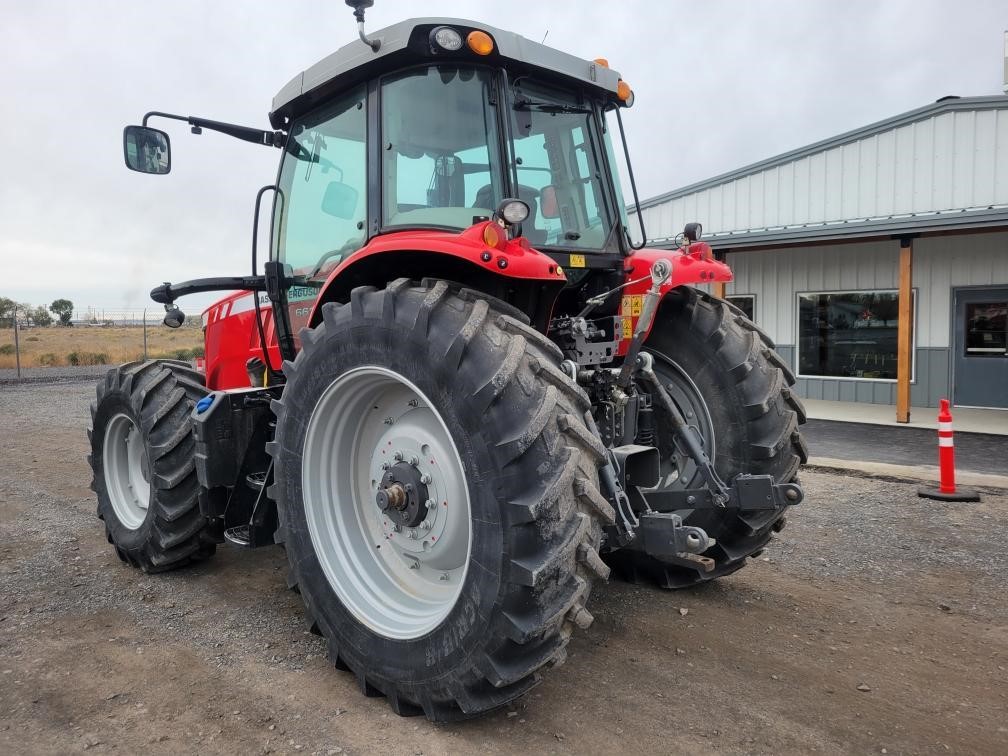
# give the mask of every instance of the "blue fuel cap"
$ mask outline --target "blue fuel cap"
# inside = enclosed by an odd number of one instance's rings
[[[204,397],[198,401],[195,407],[197,413],[200,414],[206,411],[212,404],[215,397],[214,393],[209,395]]]

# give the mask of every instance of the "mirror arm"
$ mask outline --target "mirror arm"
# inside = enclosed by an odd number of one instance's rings
[[[193,116],[184,116],[156,111],[151,111],[144,115],[142,125],[146,127],[149,118],[158,117],[187,122],[192,128],[193,133],[199,134],[203,128],[222,133],[249,142],[267,146],[282,147],[287,135],[282,131],[274,131],[257,129]]]
[[[215,291],[240,290],[267,291],[266,278],[262,276],[238,276],[236,277],[214,277],[184,281],[174,285],[168,282],[151,290],[150,295],[153,301],[163,304],[170,304],[180,297],[196,293]]]

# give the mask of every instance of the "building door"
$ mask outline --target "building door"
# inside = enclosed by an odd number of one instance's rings
[[[1008,287],[954,289],[953,388],[954,404],[962,406],[1008,408]]]

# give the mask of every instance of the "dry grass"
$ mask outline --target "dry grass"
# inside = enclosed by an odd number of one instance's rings
[[[27,367],[75,364],[92,364],[101,363],[118,364],[143,358],[143,328],[139,326],[131,327],[80,327],[64,328],[54,327],[24,329],[19,333],[21,365]],[[169,329],[162,325],[148,324],[148,357],[178,357],[177,350],[202,350],[203,340],[201,329],[192,327]],[[0,330],[0,368],[15,368],[15,355],[13,351],[14,335],[12,330]]]

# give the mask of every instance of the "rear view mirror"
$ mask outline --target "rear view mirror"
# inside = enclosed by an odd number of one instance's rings
[[[558,218],[560,214],[555,187],[552,185],[547,185],[540,190],[539,199],[539,210],[540,214],[543,218],[550,219]]]
[[[124,156],[127,167],[132,170],[144,173],[160,175],[170,173],[170,143],[168,135],[162,131],[142,126],[130,125],[124,128],[123,137]]]
[[[339,181],[333,181],[328,184],[322,202],[321,208],[324,213],[342,219],[352,219],[355,213],[358,199],[358,192],[352,187]]]

